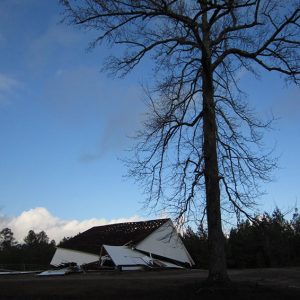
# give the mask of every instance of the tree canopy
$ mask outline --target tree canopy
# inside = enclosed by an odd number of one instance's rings
[[[242,221],[238,226],[231,229],[226,239],[226,249],[227,263],[229,268],[256,268],[277,267],[300,266],[300,234],[297,228],[300,224],[300,219],[296,208],[293,218],[289,221],[283,212],[277,208],[271,213],[264,212],[263,214],[254,216],[256,223],[252,223],[248,220]],[[195,268],[207,268],[208,256],[208,242],[207,235],[201,230],[194,231],[189,227],[183,235],[183,240],[189,252],[192,256],[196,264]]]
[[[0,262],[1,268],[12,270],[40,270],[48,267],[55,251],[55,245],[56,245],[54,240],[49,241],[47,234],[43,231],[37,233],[32,230],[29,231],[27,235],[24,239],[24,243],[19,243],[14,239],[14,235],[11,229],[7,228],[3,228],[0,233]]]
[[[14,246],[16,243],[13,232],[12,232],[10,228],[5,228],[1,230],[0,235],[0,249],[8,249]]]

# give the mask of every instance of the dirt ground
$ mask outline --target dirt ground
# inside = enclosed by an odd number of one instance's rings
[[[241,299],[245,300],[249,299],[253,300],[284,299],[300,299],[300,268],[285,268],[281,269],[265,269],[229,270],[230,277],[233,282],[231,286],[222,288],[208,288],[202,286],[204,281],[207,276],[207,271],[203,270],[177,270],[161,271],[139,272],[120,272],[110,271],[98,273],[92,273],[74,274],[58,277],[39,277],[34,274],[20,275],[4,275],[0,276],[0,299],[30,299],[34,300],[55,299],[70,299],[74,300],[79,299],[159,299],[199,299],[203,300],[210,299]]]

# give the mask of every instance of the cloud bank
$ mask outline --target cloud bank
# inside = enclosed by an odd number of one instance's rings
[[[33,230],[37,232],[44,230],[50,239],[54,239],[57,243],[64,237],[71,237],[92,227],[97,226],[118,223],[140,221],[143,219],[138,216],[134,216],[127,218],[123,218],[108,220],[103,218],[99,219],[94,218],[81,221],[75,220],[63,220],[54,216],[45,208],[41,207],[37,207],[23,212],[19,216],[11,218],[0,216],[0,229],[7,227],[12,230],[17,241],[22,242],[29,230]]]

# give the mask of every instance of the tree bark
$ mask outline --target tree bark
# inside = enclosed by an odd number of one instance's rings
[[[214,105],[213,91],[212,78],[208,71],[204,71],[203,82],[203,122],[204,144],[205,174],[206,198],[209,248],[210,260],[209,269],[209,281],[218,282],[227,281],[228,279],[226,266],[225,249],[224,236],[222,230],[220,200],[220,194],[219,179],[218,164],[216,146],[216,123]]]
[[[206,15],[202,19],[204,48],[202,52],[202,65],[203,71],[202,75],[203,93],[203,130],[204,142],[203,149],[204,153],[205,169],[204,173],[205,179],[207,216],[208,228],[208,239],[210,260],[209,261],[209,271],[208,282],[213,283],[225,283],[229,280],[227,272],[225,250],[225,241],[222,229],[220,199],[219,175],[217,153],[217,132],[215,108],[213,78],[213,73],[211,59],[211,53],[209,47],[210,42],[209,37],[209,30],[206,26],[207,24]]]

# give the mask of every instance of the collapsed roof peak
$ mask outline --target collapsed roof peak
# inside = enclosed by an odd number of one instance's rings
[[[124,245],[130,242],[134,244],[139,242],[146,238],[150,234],[171,219],[164,218],[166,219],[158,219],[146,221],[119,223],[107,225],[93,227],[86,231],[77,235],[70,239],[59,245],[59,247],[81,251],[91,253],[98,254],[103,244],[107,244],[113,246],[119,246]]]

